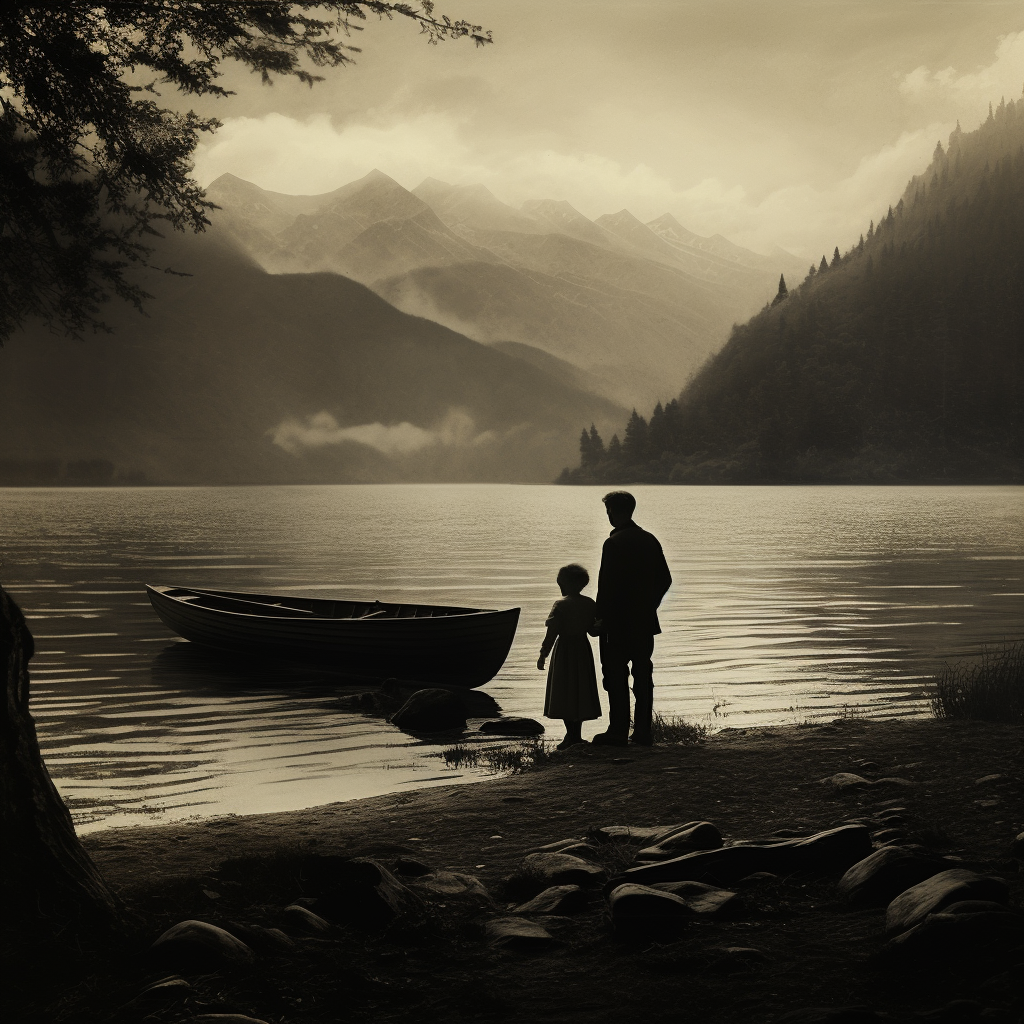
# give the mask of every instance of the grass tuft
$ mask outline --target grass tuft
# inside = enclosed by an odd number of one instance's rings
[[[655,744],[696,744],[704,741],[707,737],[708,729],[707,725],[688,722],[682,716],[664,716],[655,712],[652,723],[652,739]]]
[[[936,688],[931,704],[934,716],[943,719],[975,719],[1000,722],[1017,723],[1024,721],[1024,640],[1002,644],[1001,648],[983,651],[980,662],[946,665],[936,680]]]
[[[481,751],[460,743],[441,751],[441,755],[447,768],[457,769],[464,767],[475,768],[480,764]]]
[[[518,773],[546,764],[550,757],[548,746],[542,739],[529,738],[515,743],[487,748],[473,747],[460,743],[442,750],[440,755],[448,768],[476,768],[482,766],[494,772]]]

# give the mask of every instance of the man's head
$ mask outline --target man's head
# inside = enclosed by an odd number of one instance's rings
[[[605,495],[602,500],[605,506],[607,515],[611,525],[616,528],[625,525],[631,521],[636,505],[636,501],[633,495],[625,491],[614,491]]]

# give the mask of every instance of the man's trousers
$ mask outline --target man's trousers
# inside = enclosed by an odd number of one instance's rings
[[[634,719],[634,735],[643,739],[650,738],[653,704],[653,662],[654,635],[647,633],[611,632],[600,637],[600,650],[604,689],[608,692],[609,710],[609,735],[624,739],[628,734],[630,718],[629,680],[631,668],[635,702]]]

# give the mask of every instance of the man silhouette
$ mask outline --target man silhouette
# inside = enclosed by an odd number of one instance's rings
[[[607,731],[594,737],[594,744],[627,746],[630,715],[629,685],[630,667],[632,671],[635,706],[632,742],[650,746],[653,708],[653,637],[661,632],[657,609],[672,580],[660,543],[655,536],[639,527],[632,519],[637,500],[626,491],[615,491],[604,496],[603,500],[612,530],[603,547],[597,594],[597,613],[601,623],[600,648],[604,689],[608,692],[609,724]]]

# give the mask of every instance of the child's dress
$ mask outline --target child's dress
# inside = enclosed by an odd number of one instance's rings
[[[599,699],[593,654],[588,633],[595,623],[597,606],[593,600],[580,594],[570,594],[555,602],[546,621],[547,631],[541,650],[543,657],[551,655],[548,670],[544,713],[546,717],[574,721],[582,721],[600,718],[602,713]]]

